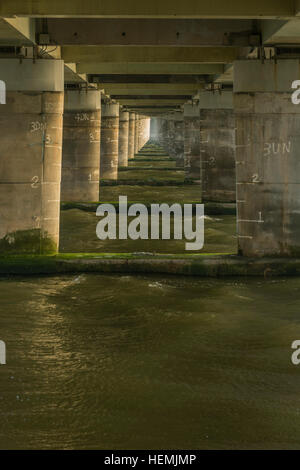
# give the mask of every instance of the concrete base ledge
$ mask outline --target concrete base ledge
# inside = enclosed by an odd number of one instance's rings
[[[259,259],[253,259],[245,258],[234,255],[152,255],[140,253],[142,254],[62,254],[51,256],[18,256],[0,257],[0,275],[51,275],[64,274],[93,273],[159,274],[211,277],[244,277],[260,276],[264,277],[289,276],[300,276],[300,259],[267,258]]]

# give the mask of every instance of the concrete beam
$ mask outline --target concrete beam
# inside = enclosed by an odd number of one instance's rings
[[[228,64],[230,65],[226,65],[224,69],[224,73],[220,74],[221,75],[216,76],[214,82],[217,83],[229,84],[233,84],[234,74],[234,68],[232,64]]]
[[[126,106],[122,109],[126,109],[130,111],[130,112],[134,112],[143,115],[150,116],[163,115],[167,113],[172,113],[177,111],[181,108],[178,106],[174,106],[166,107],[168,106],[162,107],[156,106],[152,107],[150,106],[146,107],[140,106],[142,107],[136,107]]]
[[[35,44],[35,20],[30,18],[0,18],[0,46],[31,46]]]
[[[125,46],[121,47],[115,46],[64,46],[62,49],[62,56],[65,62],[88,63],[152,63],[178,63],[219,64],[231,63],[242,55],[240,49],[235,47],[178,47],[174,48],[164,47],[142,47],[138,46],[132,47]]]
[[[202,75],[183,75],[185,74],[178,75],[166,74],[164,75],[160,74],[152,75],[154,74],[143,75],[137,74],[133,75],[129,74],[105,74],[101,75],[91,75],[89,78],[91,83],[97,83],[102,85],[109,84],[127,86],[151,86],[153,85],[158,86],[162,84],[171,86],[174,85],[194,85],[201,86],[204,82]],[[201,65],[199,68],[200,73],[205,74],[213,73],[217,69],[223,73],[224,65]]]
[[[141,95],[139,96],[150,95],[187,95],[192,96],[196,94],[202,86],[196,86],[194,85],[187,87],[172,85],[174,86],[168,85],[152,86],[149,84],[145,87],[134,86],[129,88],[125,87],[118,87],[110,85],[104,85],[103,87],[106,93],[110,95],[117,95],[121,96],[126,95],[131,96]]]
[[[189,100],[193,96],[192,94],[184,95],[151,95],[122,95],[110,94],[111,99],[118,101],[122,101],[126,100],[131,101],[149,100],[158,101],[174,101],[179,102],[183,101],[185,102]]]
[[[185,104],[187,100],[188,99],[160,99],[154,98],[156,99],[119,99],[118,101],[121,105],[126,106],[130,106],[134,107],[139,106],[152,106],[152,107],[156,105],[160,106],[181,105]]]
[[[293,21],[262,21],[262,40],[265,45],[282,45],[287,44],[294,45],[300,44],[300,18]]]
[[[47,30],[54,44],[67,45],[79,45],[142,46],[227,46],[231,45],[244,46],[253,45],[253,20],[210,20],[158,19],[139,19],[138,23],[135,19],[71,19],[52,19],[47,20]]]
[[[76,69],[76,64],[68,63],[69,64],[65,64],[64,70],[65,78],[65,83],[83,83],[88,81],[86,74],[77,74]]]
[[[157,75],[165,74],[174,75],[205,75],[223,73],[224,69],[224,64],[189,64],[155,63],[101,63],[96,61],[94,62],[81,62],[77,64],[77,73],[96,74],[133,74],[142,75],[140,74]]]
[[[288,60],[284,59],[279,59],[275,62],[274,60],[266,60],[263,65],[260,60],[237,61],[234,65],[234,93],[287,93],[291,93],[291,83],[295,80],[299,80],[300,76],[300,59],[294,59]],[[291,105],[291,114],[294,107],[296,112],[297,106]],[[288,103],[292,103],[289,99]]]
[[[138,96],[146,98],[148,96],[188,96],[190,97],[198,93],[198,88],[191,90],[192,89],[187,90],[183,89],[176,90],[154,89],[134,89],[130,90],[118,89],[112,89],[104,87],[105,92],[110,95],[120,97],[120,98],[125,97],[131,97]],[[117,99],[119,98],[114,98]]]
[[[0,46],[18,46],[26,48],[27,57],[33,57],[33,48],[36,44],[35,40],[36,32],[36,27],[35,20],[31,18],[23,18],[20,17],[16,18],[0,18]],[[69,83],[80,82],[86,82],[87,78],[85,74],[77,74],[76,69],[76,64],[64,64],[65,81]],[[61,50],[59,46],[54,48],[50,46],[43,51],[43,57],[50,58],[61,59]],[[38,47],[38,51],[41,52],[42,47]]]
[[[54,17],[89,17],[134,18],[138,17],[143,18],[260,18],[291,18],[295,16],[295,0],[253,0],[249,1],[233,0],[226,2],[222,0],[207,1],[191,0],[180,1],[170,0],[153,0],[149,1],[133,0],[126,2],[122,0],[103,0],[99,2],[91,0],[81,1],[83,0],[13,0],[1,0],[0,7],[0,16],[6,17],[13,16]]]

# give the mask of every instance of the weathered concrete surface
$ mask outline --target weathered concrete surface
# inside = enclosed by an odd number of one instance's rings
[[[61,199],[64,201],[79,201],[86,202],[99,200],[100,157],[100,135],[101,113],[101,100],[100,91],[94,90],[88,90],[84,91],[76,90],[67,90],[65,93],[65,104],[63,134],[62,184],[61,187]]]
[[[139,150],[144,147],[145,144],[149,141],[150,135],[150,118],[146,116],[142,116],[141,119],[140,127],[140,131]]]
[[[139,146],[140,130],[140,122],[141,118],[139,114],[136,114],[135,119],[135,141],[134,152],[135,156],[137,154],[139,150]]]
[[[224,256],[210,255],[186,256],[156,255],[152,256],[123,254],[118,255],[102,254],[93,255],[89,254],[61,254],[54,256],[18,256],[0,257],[0,275],[25,275],[29,276],[35,274],[90,273],[116,273],[145,274],[149,273],[207,277],[216,278],[214,277],[258,276],[267,278],[281,276],[300,276],[300,258],[268,258],[260,259],[248,258],[231,255]]]
[[[299,6],[293,2],[286,2],[270,0],[254,0],[251,2],[242,2],[239,0],[232,0],[227,4],[222,0],[214,0],[214,2],[195,2],[195,0],[186,0],[184,4],[181,2],[156,2],[150,3],[133,0],[128,3],[121,0],[103,0],[100,2],[88,2],[84,3],[79,0],[64,0],[64,2],[47,2],[27,0],[15,0],[12,2],[9,0],[2,0],[0,11],[1,16],[8,17],[20,14],[20,10],[24,16],[58,17],[69,18],[67,17],[83,18],[85,17],[120,18],[232,18],[236,19],[241,18],[273,19],[282,18],[294,18],[299,11]]]
[[[11,64],[13,70],[17,69],[20,78],[24,71],[25,83],[20,80],[19,87],[15,75],[10,82],[8,69],[10,63],[6,63],[7,91],[6,104],[0,104],[0,253],[6,253],[12,252],[43,253],[54,252],[58,249],[59,237],[59,225],[62,137],[63,103],[63,61],[37,60],[36,64],[29,60],[23,60],[24,69],[19,60],[11,59]],[[40,83],[46,88],[39,91],[36,80],[40,78]],[[30,72],[32,80],[32,88],[24,89],[25,85],[30,86]]]
[[[176,166],[180,167],[184,167],[184,144],[185,126],[183,112],[178,112],[172,114],[168,116],[168,152],[170,156],[176,159]]]
[[[202,172],[202,201],[229,202],[236,202],[236,174],[235,151],[235,118],[233,110],[227,109],[201,109],[200,113],[201,121],[200,127],[201,131],[201,150]]]
[[[157,117],[153,117],[151,118],[150,129],[150,136],[152,140],[158,143],[160,143],[160,129],[161,119]]]
[[[101,132],[100,168],[100,178],[108,180],[117,180],[118,176],[118,158],[119,136],[119,104],[102,103]]]
[[[200,110],[198,105],[190,104],[186,104],[184,107],[184,122],[185,126],[184,143],[184,150],[185,168],[186,178],[195,180],[201,183],[201,164],[200,141]]]
[[[143,147],[144,143],[143,144],[144,138],[144,128],[145,118],[142,114],[139,119],[139,123],[138,130],[139,133],[138,138],[138,151]]]
[[[163,117],[162,119],[161,117],[159,131],[160,132],[159,137],[159,141],[163,148],[168,154],[169,150],[169,146],[170,142],[169,131],[169,122],[167,118],[165,117]]]
[[[128,158],[129,160],[134,158],[135,150],[135,121],[136,117],[135,113],[129,113],[129,126],[128,145]]]
[[[239,67],[235,79],[238,83],[234,100],[237,127],[236,136],[238,228],[239,246],[239,253],[245,256],[298,256],[300,252],[300,164],[299,153],[300,131],[300,106],[292,104],[290,87],[293,80],[300,79],[299,61],[294,61],[297,67],[290,67],[295,72],[287,78],[284,73],[289,64],[268,64],[268,83],[260,84],[264,92],[252,91],[259,88],[259,80],[255,81],[254,71],[259,76],[265,73],[264,64],[254,60],[252,74],[248,64],[245,68]],[[244,92],[241,91],[240,81],[244,84]],[[279,87],[281,91],[286,85],[286,91],[276,92]]]
[[[167,142],[166,141],[166,134],[168,131],[167,127],[166,119],[161,116],[159,117],[154,117],[151,119],[150,130],[150,138],[157,143],[167,150],[165,147]]]
[[[128,112],[120,111],[119,122],[119,138],[118,163],[119,167],[121,166],[125,167],[128,166],[128,158],[129,136],[129,114]]]

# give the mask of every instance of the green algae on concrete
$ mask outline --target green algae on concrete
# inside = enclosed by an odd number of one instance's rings
[[[279,276],[300,276],[300,259],[264,258],[259,259],[245,258],[233,255],[195,255],[185,255],[177,256],[173,255],[157,256],[126,254],[63,254],[47,256],[38,255],[34,256],[25,255],[0,257],[0,275],[29,275],[79,273],[144,273],[169,274],[190,276],[213,277],[262,276],[266,277]]]
[[[155,169],[151,168],[147,169],[140,169],[130,168],[129,170],[120,172],[118,178],[118,182],[121,184],[128,181],[134,182],[138,181],[140,183],[146,184],[150,182],[166,183],[170,181],[175,182],[182,183],[184,180],[184,171],[175,168],[162,171],[159,169]]]
[[[174,169],[178,167],[176,167],[176,163],[175,161],[163,160],[158,160],[154,162],[146,159],[141,159],[137,161],[129,161],[129,164],[127,168],[142,168],[142,169],[151,167],[153,169],[158,169],[168,167],[168,169]]]
[[[196,201],[200,202],[201,198],[201,187],[198,185],[164,186],[152,186],[148,185],[142,186],[117,185],[115,186],[100,186],[100,202],[113,201],[117,201],[120,195],[128,197],[128,200],[141,202],[145,204],[150,203],[178,203],[179,201],[182,203],[192,201]]]
[[[129,172],[140,171],[142,172],[147,171],[145,172],[152,171],[158,172],[160,171],[164,171],[179,172],[183,172],[185,168],[179,167],[168,167],[160,166],[162,167],[144,166],[140,166],[142,167],[136,166],[130,166],[126,167],[119,167],[118,170],[120,172]]]
[[[13,232],[8,234],[0,240],[0,253],[15,253],[20,254],[24,253],[39,254],[51,254],[57,252],[57,247],[55,242],[48,236],[39,229],[34,229],[30,230],[25,230]]]
[[[163,157],[152,159],[154,158],[140,157],[136,157],[135,159],[129,160],[130,165],[141,162],[149,162],[157,164],[155,163],[159,162],[171,162],[176,163],[176,160],[171,158],[172,157],[163,156]]]

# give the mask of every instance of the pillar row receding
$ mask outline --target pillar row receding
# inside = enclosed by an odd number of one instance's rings
[[[111,103],[102,103],[101,135],[100,167],[100,177],[103,179],[117,180],[118,176],[118,158],[119,136],[119,104]]]
[[[100,91],[94,90],[66,90],[65,95],[64,126],[63,135],[62,187],[61,198],[64,201],[77,201],[86,202],[99,200],[100,155],[100,134],[101,112],[101,104]]]
[[[38,60],[34,62],[29,59],[0,59],[1,79],[5,82],[7,91],[6,104],[0,104],[0,220],[0,253],[49,253],[58,251],[59,235],[60,192],[61,171],[64,73],[63,60]]]

